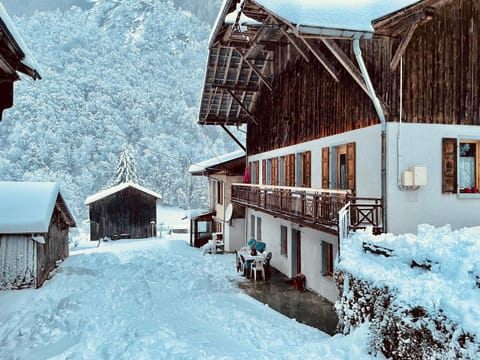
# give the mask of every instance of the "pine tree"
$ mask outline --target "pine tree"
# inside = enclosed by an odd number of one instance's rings
[[[115,186],[122,183],[129,182],[138,183],[138,173],[135,148],[132,144],[125,144],[123,147],[118,160],[117,163],[115,179]]]

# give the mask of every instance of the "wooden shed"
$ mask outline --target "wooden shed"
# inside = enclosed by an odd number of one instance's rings
[[[129,182],[117,185],[92,195],[87,198],[85,204],[89,206],[90,236],[91,241],[99,240],[103,238],[117,239],[128,238],[136,239],[152,237],[156,236],[156,208],[157,200],[162,198],[160,194],[134,183]]]
[[[1,121],[3,109],[10,108],[13,104],[13,85],[15,81],[19,80],[18,72],[23,73],[35,79],[42,79],[36,69],[37,67],[33,58],[10,18],[6,12],[2,4],[0,2],[0,119]]]
[[[193,209],[186,212],[186,216],[190,221],[190,245],[198,248],[206,244],[210,240],[212,239],[212,235],[214,228],[214,221],[215,211],[209,210],[197,209]]]
[[[69,255],[68,244],[68,232],[70,227],[76,227],[75,222],[61,194],[58,183],[28,182],[0,182],[0,289],[12,289],[28,287],[40,287],[54,268]]]

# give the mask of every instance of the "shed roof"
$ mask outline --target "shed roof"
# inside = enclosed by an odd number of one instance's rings
[[[67,224],[71,227],[76,227],[75,222],[60,192],[60,188],[58,183],[50,182],[0,182],[0,233],[7,234],[40,233],[47,233],[55,206],[57,207],[64,217]]]
[[[225,154],[197,163],[191,165],[188,170],[192,175],[203,175],[206,170],[211,169],[217,170],[215,169],[221,170],[222,166],[227,163],[232,161],[244,158],[246,154],[244,150],[239,149],[235,151]]]
[[[272,55],[275,48],[289,44],[307,54],[312,53],[324,63],[328,63],[329,72],[337,73],[336,59],[327,51],[323,54],[321,49],[325,48],[320,38],[331,40],[339,39],[370,38],[377,33],[372,24],[378,18],[384,19],[400,12],[406,12],[413,8],[430,6],[440,0],[253,0],[249,1],[237,0],[224,0],[210,38],[209,49],[204,85],[199,114],[199,123],[203,125],[239,125],[251,122],[258,123],[252,111],[257,96],[262,86],[271,89],[272,67],[267,65],[273,60]],[[381,35],[390,35],[384,31]]]
[[[162,199],[162,196],[158,193],[139,185],[132,182],[126,182],[101,191],[86,198],[85,205],[88,205],[92,203],[105,198],[116,193],[128,188],[133,188],[152,196],[158,199]]]

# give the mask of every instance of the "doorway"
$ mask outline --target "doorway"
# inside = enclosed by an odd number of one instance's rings
[[[292,276],[296,276],[298,274],[302,272],[301,263],[301,234],[300,230],[299,230],[292,228],[292,233],[291,231],[292,237],[292,272],[293,272]]]

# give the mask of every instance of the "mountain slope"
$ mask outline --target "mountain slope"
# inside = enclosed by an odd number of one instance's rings
[[[188,12],[175,8],[172,1],[151,0],[114,2],[105,0],[96,0],[92,9],[86,10],[74,7],[65,11],[37,12],[33,16],[14,19],[38,61],[43,79],[36,83],[26,80],[16,83],[15,107],[6,111],[0,126],[0,172],[4,180],[59,180],[76,216],[86,218],[86,209],[83,205],[84,198],[100,189],[115,175],[115,165],[122,147],[129,143],[135,146],[140,182],[160,192],[167,203],[185,206],[200,206],[205,199],[203,182],[190,177],[185,170],[193,162],[218,155],[235,147],[231,140],[214,127],[202,129],[196,124],[210,26]]]

